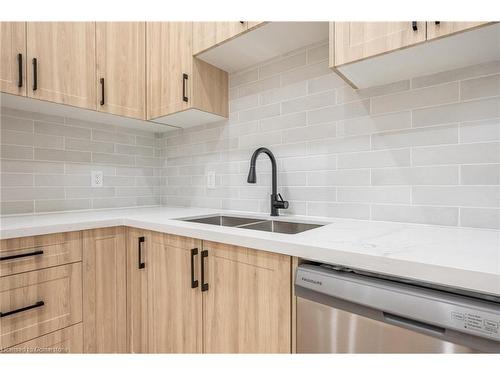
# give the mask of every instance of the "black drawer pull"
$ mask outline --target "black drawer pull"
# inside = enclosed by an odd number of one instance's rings
[[[440,21],[435,21],[435,25],[440,25]]]
[[[205,283],[205,264],[204,259],[208,257],[208,250],[203,250],[201,253],[201,288],[202,292],[205,291],[207,291],[209,288],[209,284],[207,283]]]
[[[413,31],[417,31],[418,30],[417,21],[412,21],[412,27]]]
[[[195,280],[194,269],[195,265],[194,264],[194,258],[197,254],[198,256],[198,248],[194,248],[192,249],[191,250],[191,288],[197,288],[199,284],[198,281],[199,280]]]
[[[102,107],[105,103],[105,87],[104,78],[100,78],[101,90],[101,97],[100,104]]]
[[[0,318],[4,317],[18,313],[36,308],[43,306],[44,306],[44,301],[42,300],[43,301],[39,301],[32,305],[17,309],[6,312],[0,312]]]
[[[144,269],[145,267],[145,262],[142,262],[142,257],[143,245],[145,241],[145,237],[139,237],[138,240],[138,268],[140,269]]]
[[[182,98],[184,102],[188,102],[187,92],[187,88],[186,86],[188,78],[188,75],[185,73],[183,73],[183,77],[182,94]]]
[[[33,69],[33,91],[36,91],[37,89],[37,59],[35,58],[32,59]]]
[[[19,254],[15,255],[7,256],[0,257],[0,261],[4,261],[9,260],[26,257],[40,255],[41,255],[45,252],[42,250],[38,250],[28,253]]]
[[[23,65],[22,60],[23,60],[22,55],[20,52],[17,56],[18,64],[18,86],[20,89],[23,85],[23,74],[22,69]]]

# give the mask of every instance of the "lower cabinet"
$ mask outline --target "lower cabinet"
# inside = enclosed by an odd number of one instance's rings
[[[191,281],[198,277],[198,263],[201,241],[194,239],[153,232],[143,232],[130,228],[128,242],[128,296],[129,306],[131,351],[137,353],[202,353],[202,311],[201,290]]]
[[[179,236],[125,227],[112,227],[76,232],[4,240],[0,241],[0,352],[15,353],[284,353],[292,352],[292,258],[284,255]]]
[[[204,262],[206,282],[203,294],[203,340],[205,353],[291,353],[291,258],[288,256],[218,243],[203,242]]]
[[[127,265],[128,269],[129,332],[131,351],[139,353],[291,353],[291,312],[292,308],[291,287],[291,258],[287,256],[190,238],[133,229],[129,229]]]
[[[5,349],[3,353],[12,354],[20,353],[33,354],[50,354],[83,353],[83,324],[80,323],[48,334],[9,348]]]
[[[80,322],[82,318],[82,270],[81,263],[70,264],[7,276],[0,278],[0,351]]]
[[[84,353],[123,353],[128,352],[127,333],[126,266],[126,227],[114,227],[83,231],[83,333]]]

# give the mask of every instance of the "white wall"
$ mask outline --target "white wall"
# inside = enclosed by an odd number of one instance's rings
[[[167,166],[163,171],[162,204],[189,205],[250,211],[269,212],[270,164],[265,155],[259,156],[257,185],[246,184],[250,155],[259,146],[269,147],[278,159],[279,190],[290,203],[289,213],[307,215],[395,221],[490,228],[500,228],[500,61],[395,83],[365,90],[353,91],[328,68],[326,43],[288,54],[230,77],[230,121],[167,133],[163,139],[163,151]],[[218,176],[216,189],[207,189],[205,176],[211,170]]]

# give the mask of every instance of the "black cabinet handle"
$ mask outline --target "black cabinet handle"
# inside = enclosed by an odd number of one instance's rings
[[[33,58],[32,60],[33,68],[33,91],[36,91],[37,89],[37,58]]]
[[[37,250],[32,252],[20,254],[15,255],[7,256],[0,257],[0,261],[4,261],[9,260],[26,257],[40,255],[41,255],[45,252],[42,250]]]
[[[240,24],[244,24],[246,22],[244,21],[240,21],[239,20]]]
[[[202,292],[205,291],[207,291],[209,288],[209,284],[207,283],[205,283],[205,264],[204,259],[208,257],[208,250],[203,250],[201,253],[201,288]]]
[[[440,21],[435,21],[435,25],[440,25]]]
[[[198,248],[194,248],[192,249],[191,250],[191,288],[197,288],[199,284],[198,281],[199,280],[195,280],[194,269],[195,265],[194,258],[198,253]]]
[[[23,85],[23,78],[22,65],[23,67],[22,60],[22,55],[20,52],[17,56],[18,64],[18,86],[20,89]]]
[[[32,305],[17,309],[6,312],[0,312],[0,318],[4,317],[18,313],[36,308],[43,306],[44,306],[44,302],[45,301],[41,300]]]
[[[105,87],[104,78],[100,78],[101,92],[101,97],[100,104],[102,107],[105,103]]]
[[[144,269],[145,267],[145,262],[142,262],[142,257],[143,245],[145,241],[145,237],[139,237],[138,240],[138,268],[140,269]]]
[[[183,78],[182,95],[183,96],[182,98],[184,102],[188,102],[188,98],[186,94],[187,89],[186,84],[187,84],[188,76],[186,73],[183,73]]]
[[[417,21],[412,21],[412,27],[413,31],[417,31],[418,30]]]

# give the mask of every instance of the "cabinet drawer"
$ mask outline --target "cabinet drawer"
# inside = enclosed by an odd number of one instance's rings
[[[31,271],[60,265],[80,261],[82,258],[82,249],[81,232],[71,232],[67,233],[62,233],[38,236],[17,238],[0,241],[0,276],[6,276],[18,273]]]
[[[6,349],[2,352],[12,354],[21,353],[34,354],[38,353],[49,354],[78,353],[83,353],[83,322],[75,325],[59,330],[37,338],[14,346]]]
[[[19,274],[0,278],[0,350],[35,338],[80,322],[82,318],[82,269],[81,262],[68,265],[50,268],[43,270]]]

